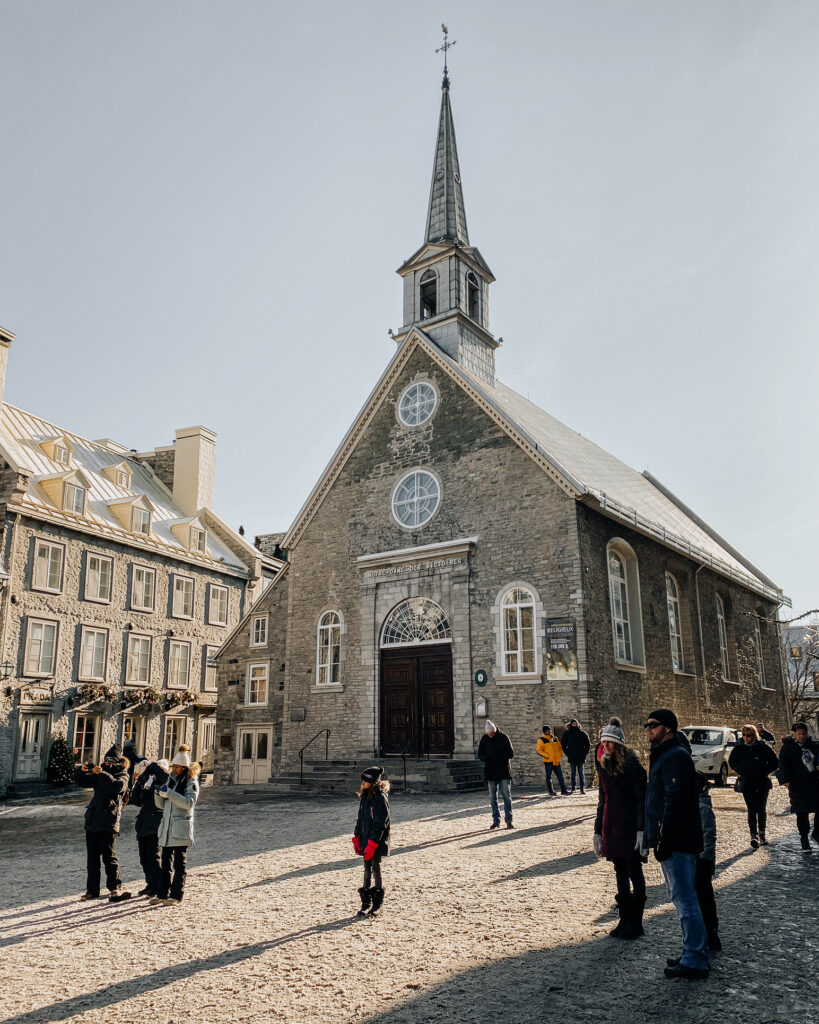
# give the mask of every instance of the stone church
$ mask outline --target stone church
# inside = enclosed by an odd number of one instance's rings
[[[496,375],[497,340],[490,328],[490,293],[496,278],[468,234],[448,80],[445,74],[424,242],[401,266],[404,326],[394,336],[396,352],[284,538],[287,567],[228,639],[219,653],[216,783],[260,783],[297,764],[300,749],[319,732],[306,757],[373,761],[404,753],[414,759],[473,760],[487,715],[509,734],[516,749],[515,778],[531,782],[544,777],[534,746],[544,721],[558,728],[574,715],[591,734],[617,713],[634,745],[644,744],[642,722],[652,706],[676,708],[682,725],[764,722],[781,735],[787,716],[776,616],[785,599],[780,588],[654,478],[627,466],[508,387]]]

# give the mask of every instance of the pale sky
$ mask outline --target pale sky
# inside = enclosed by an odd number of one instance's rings
[[[401,326],[401,286],[394,269],[422,243],[440,97],[440,22],[450,27],[452,98],[470,235],[492,268],[491,329],[505,339],[496,363],[501,380],[636,468],[649,470],[782,586],[798,611],[817,606],[817,413],[819,282],[819,5],[813,0],[564,0],[383,3],[178,0],[113,4],[105,0],[0,0],[0,135],[4,147],[0,209],[0,324],[15,333],[6,386],[7,400],[91,438],[109,437],[140,450],[171,442],[175,428],[202,423],[218,432],[216,513],[248,534],[286,530],[394,351],[386,330]]]

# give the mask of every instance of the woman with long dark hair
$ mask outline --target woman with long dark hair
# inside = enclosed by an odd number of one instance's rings
[[[360,800],[357,820],[352,841],[356,854],[364,858],[364,874],[363,885],[358,891],[361,898],[361,906],[357,916],[377,917],[383,904],[384,892],[381,870],[381,859],[389,854],[390,826],[389,800],[390,782],[381,778],[383,771],[382,767],[375,766],[362,771],[360,788],[357,794]]]
[[[642,918],[646,900],[646,889],[642,866],[646,859],[641,852],[645,816],[646,772],[634,751],[626,746],[624,730],[619,718],[611,718],[600,737],[602,755],[598,763],[599,787],[598,807],[594,830],[594,852],[613,863],[617,886],[616,900],[619,910],[619,922],[609,933],[614,937],[631,940],[643,935]]]

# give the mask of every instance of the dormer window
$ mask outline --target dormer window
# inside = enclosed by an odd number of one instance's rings
[[[190,547],[192,551],[204,553],[206,552],[206,531],[197,527],[191,527],[190,532]]]
[[[128,471],[123,468],[118,468],[116,472],[116,481],[117,485],[124,488],[128,488],[130,484],[130,479]]]
[[[437,312],[437,276],[434,270],[429,269],[421,276],[420,283],[420,301],[421,319],[427,319],[435,316]]]
[[[151,519],[151,513],[146,509],[136,506],[132,510],[132,517],[131,528],[132,532],[144,535],[150,535]]]
[[[471,271],[466,274],[466,289],[467,311],[469,317],[477,322],[480,322],[480,288],[478,280],[474,273]]]
[[[71,456],[74,446],[70,440],[66,435],[59,435],[47,438],[39,442],[39,447],[49,459],[64,467],[69,467]]]
[[[119,463],[103,467],[101,472],[118,487],[127,490],[131,488],[133,472],[127,462],[124,461]]]
[[[86,490],[83,488],[74,484],[66,482],[63,487],[63,509],[78,515],[84,515],[85,511],[86,495]]]
[[[63,444],[55,444],[53,447],[53,457],[54,461],[66,466],[69,464],[69,458],[70,458],[68,449]]]

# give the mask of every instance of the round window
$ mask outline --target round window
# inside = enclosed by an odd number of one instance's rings
[[[433,384],[428,381],[419,381],[406,388],[399,399],[398,406],[398,417],[405,426],[412,427],[422,424],[432,416],[436,408],[438,400],[438,394]]]
[[[392,511],[395,519],[403,528],[412,529],[421,527],[433,517],[439,505],[441,493],[440,485],[434,474],[418,468],[405,475],[398,483],[393,493],[392,502]]]

